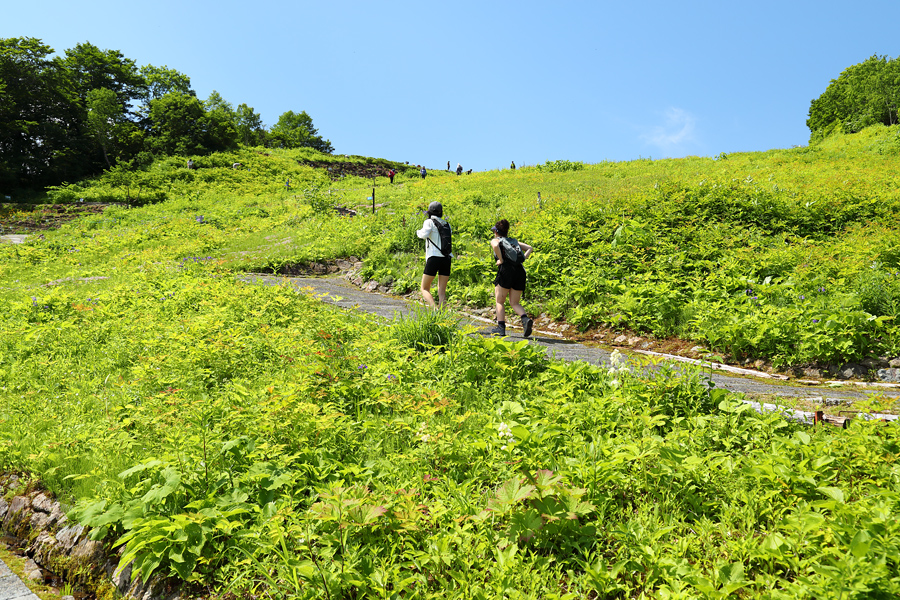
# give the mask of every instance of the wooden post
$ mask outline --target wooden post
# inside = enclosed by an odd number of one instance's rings
[[[542,203],[541,194],[539,191],[537,194],[537,197],[539,208],[542,208]]]
[[[374,215],[376,210],[375,201],[375,188],[373,185],[372,198],[372,212]]]

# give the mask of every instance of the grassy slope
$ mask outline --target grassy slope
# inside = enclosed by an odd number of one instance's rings
[[[421,211],[432,200],[441,200],[454,227],[456,256],[450,300],[479,307],[491,305],[492,263],[487,245],[493,221],[508,217],[516,234],[538,250],[529,265],[528,306],[589,332],[596,328],[629,329],[662,339],[675,336],[705,345],[735,361],[763,359],[783,365],[854,362],[872,354],[892,356],[898,352],[898,332],[893,320],[900,305],[900,257],[895,215],[900,205],[897,128],[874,127],[854,136],[833,137],[816,147],[702,158],[600,164],[559,172],[564,163],[461,176],[435,170],[424,182],[410,169],[391,187],[384,176],[371,181],[350,176],[332,183],[323,173],[299,164],[320,159],[365,163],[365,158],[321,157],[308,152],[249,150],[206,158],[198,171],[187,171],[179,158],[157,163],[148,173],[116,174],[53,192],[58,199],[169,198],[166,202],[138,210],[111,209],[103,218],[86,219],[46,241],[18,250],[34,268],[7,262],[21,278],[58,278],[63,264],[74,262],[81,274],[108,274],[108,265],[211,256],[228,270],[278,270],[282,265],[354,255],[366,258],[364,275],[405,293],[418,287],[421,245],[414,232],[421,223]],[[361,210],[355,219],[338,219],[330,208],[339,205]],[[74,233],[79,255],[63,257],[55,246],[70,245]],[[382,210],[372,216],[368,208],[373,187]],[[229,168],[234,161],[244,165],[238,172]]]
[[[744,310],[748,282],[772,303],[746,317],[792,307],[784,300],[830,261],[826,282],[849,281],[875,257],[890,257],[892,223],[886,215],[896,201],[895,156],[872,153],[893,131],[875,131],[816,150],[800,149],[706,159],[601,164],[562,174],[534,168],[463,176],[435,173],[423,182],[412,175],[391,188],[378,181],[379,213],[337,218],[331,204],[365,204],[371,182],[348,177],[333,185],[289,154],[219,156],[222,166],[185,174],[177,161],[140,177],[170,200],[140,209],[114,208],[0,253],[0,389],[0,468],[29,469],[59,493],[81,501],[75,517],[113,535],[128,534],[143,567],[201,582],[210,590],[261,594],[269,586],[289,597],[500,597],[721,597],[742,588],[746,597],[830,597],[851,588],[858,597],[890,597],[900,591],[895,428],[859,423],[844,431],[804,431],[775,417],[749,414],[694,375],[639,379],[624,366],[611,370],[548,363],[530,346],[454,336],[448,352],[420,352],[403,345],[403,327],[391,329],[329,309],[287,288],[243,285],[232,272],[356,254],[372,276],[415,281],[422,254],[413,233],[429,200],[441,199],[456,229],[460,254],[452,291],[457,302],[483,302],[489,293],[488,226],[501,215],[515,222],[515,232],[536,246],[531,303],[576,321],[577,309],[600,306],[592,319],[656,319],[617,300],[618,287],[688,293],[699,313],[706,287],[732,311]],[[77,193],[122,194],[128,182],[100,183]],[[418,323],[440,333],[448,328],[432,315]],[[763,229],[760,216],[778,224],[776,232]],[[808,201],[827,208],[807,216]],[[230,162],[243,162],[250,171],[233,171]]]

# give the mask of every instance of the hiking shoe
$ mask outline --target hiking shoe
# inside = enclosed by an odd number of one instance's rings
[[[497,326],[492,329],[491,328],[490,334],[493,336],[506,336],[506,331],[505,327],[504,327]]]
[[[533,325],[533,319],[532,319],[526,315],[522,315],[522,325],[524,330],[523,337],[527,338],[531,336]]]

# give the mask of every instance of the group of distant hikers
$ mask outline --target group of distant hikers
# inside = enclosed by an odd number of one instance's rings
[[[490,242],[494,259],[498,269],[494,282],[495,290],[495,304],[497,324],[491,331],[492,335],[506,336],[506,322],[505,303],[508,298],[511,309],[521,318],[523,337],[530,337],[533,326],[533,319],[529,317],[520,302],[526,286],[527,277],[523,262],[532,254],[532,247],[509,236],[509,222],[504,218],[491,227],[494,237]],[[426,258],[420,293],[431,308],[445,307],[447,299],[447,286],[450,277],[452,258],[452,230],[448,221],[444,219],[442,203],[435,201],[430,203],[422,227],[415,234],[426,242]],[[438,304],[434,299],[431,290],[436,276],[438,280]]]

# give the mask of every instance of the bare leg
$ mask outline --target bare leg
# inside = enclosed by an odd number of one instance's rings
[[[505,322],[505,308],[504,306],[507,296],[510,292],[510,290],[499,286],[495,286],[495,305],[497,320],[499,322]]]
[[[438,285],[439,307],[445,307],[447,302],[447,287],[449,279],[449,276],[439,275],[438,278]]]
[[[421,285],[421,292],[423,297],[425,301],[431,308],[435,308],[435,302],[432,295],[430,290],[435,276],[433,275],[423,275]]]
[[[521,306],[520,302],[523,292],[519,290],[509,290],[509,299],[510,305],[512,309],[518,316],[522,316],[526,314],[525,309]]]

